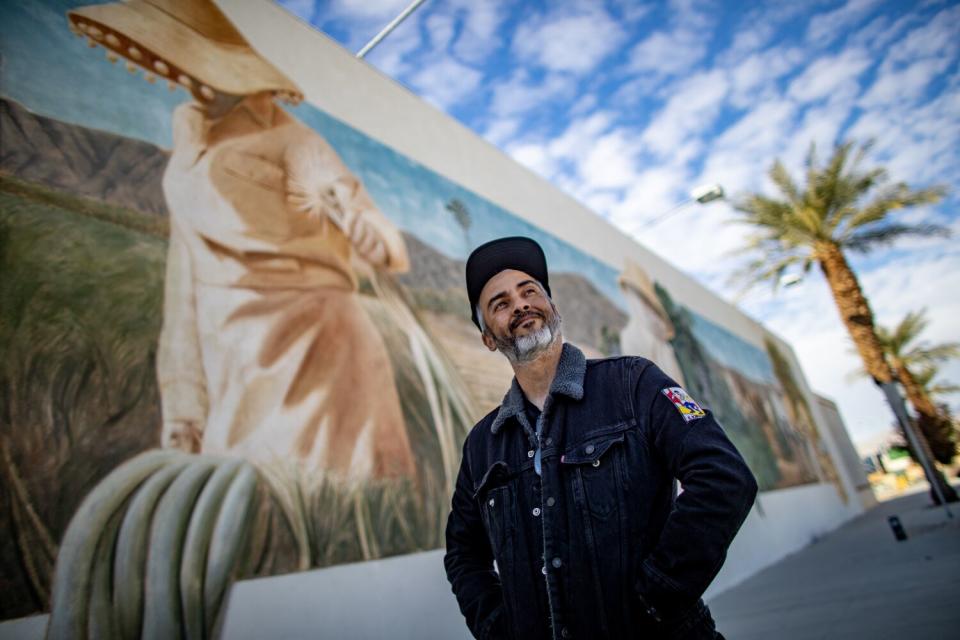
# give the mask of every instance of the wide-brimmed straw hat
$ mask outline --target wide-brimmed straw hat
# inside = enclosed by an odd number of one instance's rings
[[[302,93],[295,84],[255,51],[223,13],[209,0],[130,0],[123,2],[84,6],[67,12],[70,28],[79,35],[86,36],[92,46],[101,45],[107,49],[108,57],[118,55],[146,70],[150,79],[153,74],[188,89],[198,101],[208,102],[214,99],[216,92],[239,96],[268,91],[289,102],[296,103],[303,99]]]
[[[654,312],[664,320],[672,337],[673,333],[673,324],[666,310],[656,294],[653,282],[646,272],[636,263],[628,259],[625,263],[624,271],[618,276],[618,283],[623,289],[631,291],[638,295]]]

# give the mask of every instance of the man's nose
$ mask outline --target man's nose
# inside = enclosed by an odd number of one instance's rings
[[[522,300],[514,304],[513,315],[520,315],[530,308],[529,302]]]

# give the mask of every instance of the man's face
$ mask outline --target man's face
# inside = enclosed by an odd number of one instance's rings
[[[533,360],[548,347],[560,338],[560,317],[555,306],[537,281],[524,272],[513,270],[504,270],[490,279],[481,292],[478,303],[482,314],[485,328],[482,338],[485,345],[491,350],[499,350],[513,363]]]

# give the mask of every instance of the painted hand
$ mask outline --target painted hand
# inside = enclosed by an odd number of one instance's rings
[[[161,437],[161,448],[178,449],[190,453],[199,453],[201,449],[202,437],[202,430],[198,421],[192,420],[173,420],[164,422]]]

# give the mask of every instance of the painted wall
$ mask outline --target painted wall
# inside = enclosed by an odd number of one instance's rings
[[[461,441],[472,423],[499,403],[512,375],[504,359],[482,348],[462,288],[463,261],[473,246],[502,235],[530,235],[544,246],[566,337],[593,357],[624,352],[652,356],[718,417],[759,478],[763,493],[716,585],[731,584],[841,522],[860,508],[849,502],[852,486],[836,469],[837,455],[790,346],[442,114],[269,2],[220,2],[242,37],[305,101],[295,106],[251,94],[235,103],[215,86],[208,104],[193,77],[193,96],[178,77],[167,90],[161,70],[178,62],[185,71],[200,63],[180,51],[140,48],[170,63],[145,77],[142,54],[111,45],[102,31],[71,33],[66,16],[80,2],[48,0],[5,4],[1,7],[0,153],[0,368],[3,484],[0,509],[8,535],[0,543],[2,619],[47,609],[57,544],[80,501],[108,472],[140,452],[165,446],[255,461],[275,496],[252,573],[265,575],[439,548]]]

